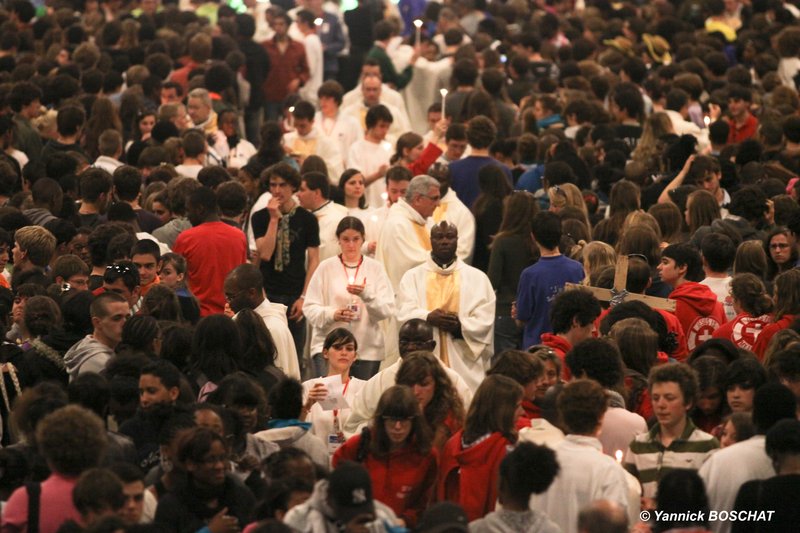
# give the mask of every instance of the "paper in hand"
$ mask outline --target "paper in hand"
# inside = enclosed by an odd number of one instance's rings
[[[336,409],[342,409],[349,408],[349,405],[344,397],[344,385],[342,381],[341,375],[335,375],[322,378],[317,382],[324,384],[328,392],[327,398],[318,402],[323,411],[330,411]]]

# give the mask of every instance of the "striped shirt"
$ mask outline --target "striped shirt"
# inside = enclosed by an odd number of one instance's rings
[[[625,467],[638,478],[642,486],[644,497],[655,498],[658,482],[665,474],[674,469],[685,469],[698,470],[711,452],[720,446],[718,440],[711,435],[695,427],[691,420],[687,418],[686,426],[681,436],[665,447],[660,441],[660,425],[657,424],[647,432],[636,436],[629,446],[625,459]]]

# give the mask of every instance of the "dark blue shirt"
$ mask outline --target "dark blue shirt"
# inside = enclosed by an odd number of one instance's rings
[[[498,165],[502,168],[508,179],[509,185],[513,187],[513,182],[510,170],[493,158],[486,156],[470,156],[454,162],[449,165],[451,176],[451,187],[456,193],[459,199],[470,209],[480,193],[478,174],[479,170],[488,164],[493,163]]]
[[[563,255],[551,257],[542,257],[533,265],[525,269],[521,274],[517,292],[517,319],[525,323],[523,338],[523,349],[540,342],[540,337],[542,333],[552,332],[549,316],[550,305],[554,298],[563,291],[566,283],[581,283],[585,276],[582,264]]]

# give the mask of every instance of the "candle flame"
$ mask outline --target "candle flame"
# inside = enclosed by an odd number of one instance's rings
[[[616,450],[615,455],[616,461],[619,463],[621,463],[623,458],[623,454],[622,450],[618,450],[620,449]]]
[[[381,192],[381,197],[384,201],[388,199],[388,193],[384,192],[382,194]]]
[[[441,96],[444,97],[448,94],[448,90],[443,88],[440,91]]]
[[[423,22],[421,19],[417,19],[413,21],[413,23],[417,29],[421,28],[423,24]]]

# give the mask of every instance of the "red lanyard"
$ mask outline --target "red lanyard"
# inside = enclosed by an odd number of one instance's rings
[[[353,278],[352,284],[356,284],[357,280],[358,273],[363,262],[363,254],[359,260],[358,264],[356,266],[356,270],[354,274],[352,280]],[[350,278],[348,274],[347,267],[344,262],[341,253],[339,256],[344,272],[349,284],[350,284]]]
[[[346,392],[349,385],[350,380],[348,379],[347,383],[345,383],[343,390],[343,398],[346,394]],[[338,409],[333,409],[334,420],[338,418]]]

